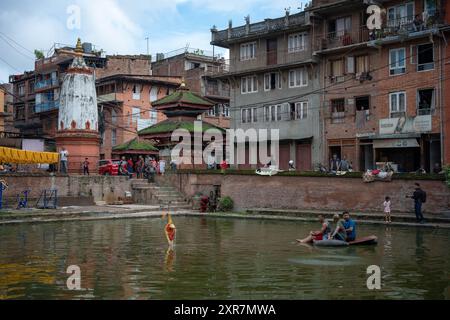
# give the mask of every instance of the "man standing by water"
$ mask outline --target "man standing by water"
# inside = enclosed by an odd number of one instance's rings
[[[69,154],[65,147],[62,147],[62,149],[60,152],[60,172],[64,174],[67,174],[68,162],[68,158]]]
[[[424,218],[422,213],[422,209],[423,203],[426,203],[426,192],[422,190],[419,183],[415,183],[415,191],[412,196],[408,196],[406,197],[411,198],[414,200],[415,204],[415,212],[416,218],[418,223],[424,223]]]

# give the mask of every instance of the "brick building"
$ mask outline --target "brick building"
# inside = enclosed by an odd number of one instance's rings
[[[189,48],[177,50],[166,54],[157,54],[156,61],[152,63],[152,71],[154,76],[178,76],[184,79],[187,87],[193,92],[195,92],[216,103],[210,111],[202,115],[202,120],[223,128],[230,128],[230,113],[229,109],[230,95],[230,87],[227,79],[219,79],[214,76],[228,72],[228,65],[226,60],[218,55],[202,50]]]
[[[36,60],[35,65],[35,70],[19,75],[10,76],[10,82],[13,86],[14,98],[14,126],[19,129],[22,136],[26,138],[44,139],[46,150],[50,151],[55,149],[55,140],[59,107],[59,98],[60,90],[64,76],[75,56],[75,47],[56,44],[52,49],[49,57]],[[105,56],[102,50],[96,50],[91,43],[83,43],[83,58],[87,65],[94,72],[96,79],[117,74],[134,74],[151,75],[151,58],[146,55],[117,55]]]
[[[450,57],[450,46],[447,45],[444,50],[443,55],[446,59],[443,61],[444,67],[444,71],[443,75],[444,83],[444,93],[443,102],[446,107],[442,109],[443,125],[442,135],[443,137],[443,161],[444,165],[450,166],[450,102],[450,62],[447,57]],[[450,35],[450,28],[448,26],[441,29],[447,40]],[[450,13],[450,1],[445,1],[445,11]],[[446,20],[448,23],[449,19],[447,14]]]
[[[444,108],[443,92],[444,80],[441,75],[444,70],[446,40],[439,29],[446,25],[444,5],[447,1],[429,0],[403,1],[379,1],[379,5],[387,13],[382,16],[382,29],[372,32],[367,27],[367,2],[354,0],[340,1],[329,1],[315,0],[307,10],[314,21],[316,54],[321,60],[321,86],[325,88],[322,98],[322,119],[324,123],[324,160],[326,164],[334,153],[341,158],[345,157],[352,162],[356,170],[366,170],[390,161],[395,169],[404,172],[415,171],[421,167],[430,173],[436,163],[441,163],[443,144],[441,133],[443,126],[442,112]]]
[[[228,29],[222,30],[212,29],[212,44],[230,49],[230,72],[222,76],[231,82],[231,102],[232,128],[245,130],[254,129],[278,129],[280,141],[280,158],[272,160],[282,169],[288,169],[289,161],[293,160],[298,170],[311,170],[314,163],[319,162],[322,155],[321,124],[319,115],[320,95],[310,93],[320,89],[318,60],[313,56],[312,27],[309,15],[304,12],[291,15],[287,11],[285,16],[251,24],[248,16],[246,20],[246,25],[233,28],[231,20]],[[247,138],[246,145],[245,164],[239,163],[239,168],[246,169],[256,166],[251,160]],[[258,166],[266,165],[258,158]],[[256,151],[251,151],[253,159]],[[241,141],[236,147],[243,146]]]
[[[102,142],[100,152],[100,159],[110,159],[112,155],[113,147],[117,146],[130,141],[136,138],[139,131],[166,119],[162,113],[158,113],[152,106],[152,102],[162,98],[174,92],[181,84],[181,77],[175,77],[153,76],[147,75],[125,74],[118,74],[100,78],[96,83],[97,88],[98,104],[100,112],[100,131],[102,135]]]

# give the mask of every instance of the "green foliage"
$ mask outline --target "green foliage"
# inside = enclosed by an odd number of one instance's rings
[[[226,197],[221,198],[219,202],[219,211],[224,212],[232,212],[232,211],[234,207],[234,202],[230,197],[226,196]]]
[[[42,51],[36,49],[35,51],[34,49],[34,53],[37,60],[44,59],[45,57]]]

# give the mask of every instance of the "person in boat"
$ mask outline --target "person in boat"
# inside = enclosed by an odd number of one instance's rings
[[[333,224],[331,230],[335,230],[331,233],[329,239],[335,240],[346,241],[347,237],[346,229],[345,228],[344,223],[340,218],[340,217],[337,213],[333,218]]]
[[[344,220],[344,222],[343,222],[346,233],[346,240],[347,242],[351,242],[356,240],[356,222],[350,218],[350,216],[349,212],[344,212],[343,216]]]
[[[310,243],[314,241],[326,240],[331,231],[329,223],[324,217],[323,215],[319,215],[318,219],[322,226],[321,230],[317,231],[311,231],[309,236],[304,239],[298,241],[301,243]]]

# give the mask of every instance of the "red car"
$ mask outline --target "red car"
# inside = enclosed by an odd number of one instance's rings
[[[120,160],[102,160],[100,161],[99,162],[99,173],[100,175],[113,176],[117,176],[119,173],[119,168]]]

